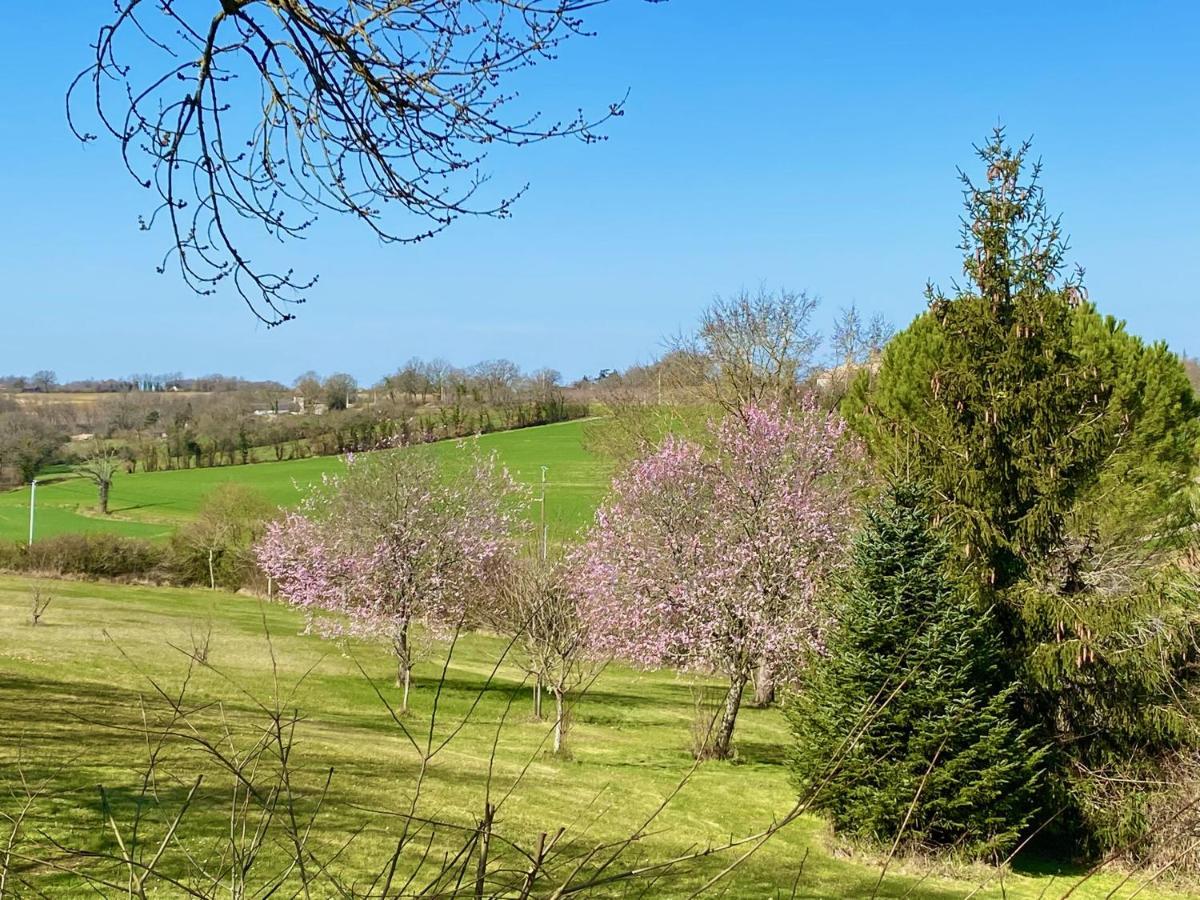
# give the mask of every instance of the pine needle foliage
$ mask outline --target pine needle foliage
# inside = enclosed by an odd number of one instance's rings
[[[948,573],[952,549],[933,527],[924,492],[908,483],[891,488],[869,515],[856,543],[827,657],[812,662],[799,689],[786,706],[795,741],[791,772],[800,792],[815,794],[815,806],[828,814],[839,834],[889,848],[895,842],[916,849],[947,849],[968,858],[999,859],[1016,843],[1037,809],[1044,750],[1036,748],[1032,734],[1018,723],[1017,684],[1006,676],[995,618],[989,613],[980,614],[976,600]]]
[[[1140,811],[1164,760],[1197,741],[1195,678],[1200,612],[1196,581],[1183,564],[1199,537],[1195,499],[1200,410],[1180,360],[1162,344],[1146,345],[1087,302],[1078,273],[1063,278],[1066,243],[1059,220],[1049,215],[1027,144],[1013,149],[999,129],[978,151],[987,175],[980,186],[965,175],[964,270],[968,283],[949,294],[929,288],[929,308],[887,346],[877,372],[860,374],[841,408],[884,472],[928,479],[939,521],[984,607],[996,610],[1003,660],[1020,683],[1022,718],[1052,746],[1046,782],[1056,805],[1057,841],[1069,836],[1084,852],[1099,852],[1138,841],[1146,820]]]
[[[1073,351],[1073,311],[1084,297],[1078,274],[1061,280],[1066,245],[1059,220],[1047,212],[1036,163],[1026,176],[1028,145],[1012,149],[999,129],[978,152],[987,174],[980,186],[963,173],[965,213],[961,245],[967,282],[949,295],[931,285],[927,289],[929,313],[915,330],[918,344],[934,338],[905,369],[929,380],[907,384],[900,392],[905,415],[895,416],[888,400],[893,374],[881,372],[883,397],[851,398],[849,408],[872,421],[866,430],[880,432],[872,443],[897,465],[916,455],[930,480],[940,508],[969,562],[984,582],[1001,590],[1022,578],[1030,562],[1061,543],[1069,511],[1078,495],[1091,484],[1111,445],[1111,424],[1103,414],[1113,386],[1104,382],[1097,365]],[[889,348],[882,365],[887,370],[903,348]]]

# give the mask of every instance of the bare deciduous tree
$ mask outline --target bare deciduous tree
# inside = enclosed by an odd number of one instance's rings
[[[816,298],[789,290],[771,291],[761,287],[755,294],[743,291],[728,299],[718,297],[703,313],[695,335],[675,341],[679,361],[693,361],[693,370],[687,373],[689,382],[699,385],[708,399],[729,413],[742,415],[751,408],[791,404],[796,398],[800,383],[813,372],[821,336],[813,329],[812,317],[819,303]]]
[[[40,588],[35,587],[32,591],[31,596],[31,625],[36,627],[53,599],[52,595],[43,594]]]
[[[108,515],[109,494],[117,473],[122,466],[118,451],[98,439],[90,446],[84,459],[76,470],[97,486],[98,494],[97,510],[102,515]]]
[[[50,370],[40,370],[32,375],[32,382],[35,390],[43,393],[47,393],[54,389],[57,384],[57,377],[54,371]]]
[[[470,368],[470,374],[477,383],[478,389],[488,403],[494,405],[509,399],[515,386],[521,375],[519,367],[508,359],[483,360]]]
[[[877,313],[866,320],[855,304],[841,310],[834,324],[830,340],[830,349],[833,357],[830,369],[819,380],[829,398],[830,404],[835,404],[843,398],[857,373],[864,367],[874,367],[894,330],[885,317]]]
[[[306,411],[311,411],[322,396],[322,389],[320,376],[315,372],[310,370],[297,377],[293,384],[294,390],[301,400],[302,408]]]
[[[534,394],[540,399],[551,397],[558,390],[562,380],[561,372],[549,367],[536,370],[530,377]]]
[[[72,131],[84,142],[97,138],[82,122],[80,104],[95,108],[102,132],[119,142],[126,169],[139,184],[158,195],[158,206],[142,222],[146,229],[165,218],[172,236],[160,269],[177,265],[184,281],[199,294],[212,294],[226,279],[260,319],[274,325],[287,320],[316,280],[250,257],[247,234],[260,229],[280,242],[301,237],[321,212],[346,213],[363,221],[383,242],[417,242],[436,234],[463,215],[506,216],[522,191],[485,199],[479,166],[493,144],[517,146],[564,135],[594,142],[598,125],[623,111],[616,102],[598,115],[548,121],[519,101],[510,83],[518,72],[555,57],[564,39],[586,33],[580,14],[604,0],[212,0],[208,4],[117,0],[112,16],[99,30],[92,63],[75,78],[67,94]],[[403,227],[384,221],[389,204],[411,215]]]
[[[894,332],[892,326],[882,314],[876,313],[866,320],[855,304],[841,310],[835,322],[830,341],[835,366],[859,366],[867,364],[877,357]]]
[[[530,557],[514,559],[503,579],[496,609],[500,621],[493,622],[517,641],[515,660],[534,680],[534,712],[537,719],[542,719],[542,691],[548,691],[555,701],[552,748],[555,755],[563,753],[565,737],[569,723],[571,695],[598,671],[598,662],[586,654],[587,627],[579,613],[578,602],[565,580],[562,563],[549,563]]]

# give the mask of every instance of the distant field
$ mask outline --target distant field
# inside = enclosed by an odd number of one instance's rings
[[[295,505],[306,486],[319,481],[322,474],[342,467],[340,457],[317,457],[303,460],[122,475],[115,482],[110,501],[111,516],[103,519],[93,513],[96,490],[90,483],[68,474],[52,475],[37,490],[36,536],[102,531],[143,538],[164,538],[195,514],[205,495],[219,485],[232,482],[254,487],[280,506]],[[564,541],[588,522],[609,481],[609,464],[585,451],[582,445],[583,421],[574,421],[482,436],[479,440],[483,450],[495,450],[517,479],[534,486],[540,478],[540,465],[548,466],[547,516],[552,541]],[[28,532],[29,488],[0,493],[0,539],[25,540]],[[455,441],[434,445],[434,451],[445,456],[455,452]]]
[[[113,392],[85,392],[53,391],[48,393],[30,392],[10,393],[0,392],[0,399],[7,399],[24,406],[66,404],[83,406],[92,405],[111,398],[121,398],[121,394]],[[209,396],[209,392],[193,391],[174,391],[168,396],[189,398],[205,396]]]
[[[28,781],[50,776],[54,788],[35,808],[23,831],[30,840],[56,839],[73,848],[116,852],[98,801],[98,785],[107,789],[117,822],[130,821],[146,746],[139,734],[143,697],[152,723],[163,718],[149,680],[173,693],[188,667],[182,648],[211,622],[210,669],[195,673],[187,705],[213,737],[227,725],[240,747],[255,740],[253,698],[269,703],[276,666],[283,692],[304,681],[285,704],[300,711],[292,786],[303,794],[306,815],[328,772],[334,778],[312,840],[327,857],[354,831],[365,829],[338,862],[341,876],[367,879],[395,847],[398,823],[368,810],[403,808],[412,794],[417,766],[412,749],[354,665],[356,659],[393,702],[393,664],[383,647],[353,643],[346,651],[303,631],[303,616],[280,605],[219,592],[49,581],[0,576],[0,799],[0,814],[14,811],[18,767]],[[442,820],[471,823],[481,810],[491,768],[495,801],[519,781],[497,818],[499,833],[530,846],[539,832],[567,828],[564,846],[589,848],[631,834],[690,769],[689,726],[693,713],[692,679],[669,671],[646,673],[611,664],[574,709],[570,760],[549,758],[541,752],[548,725],[529,719],[530,691],[514,668],[503,666],[464,727],[430,771],[421,810]],[[991,869],[895,863],[878,889],[880,859],[832,851],[825,825],[806,816],[779,833],[730,878],[719,896],[735,900],[798,898],[1012,898],[1163,898],[1140,872],[1124,883],[1111,873],[1077,886],[1081,873],[1027,860],[1000,880]],[[753,833],[787,811],[795,799],[783,760],[788,735],[779,710],[746,708],[738,720],[738,760],[705,764],[638,844],[631,857],[653,862]],[[227,833],[228,783],[191,748],[186,727],[163,755],[170,773],[184,784],[206,771],[203,791],[177,836],[190,851]],[[459,645],[439,700],[439,740],[467,714],[504,644],[500,638],[470,634]],[[422,736],[428,727],[442,647],[418,667],[409,729]],[[727,854],[653,886],[647,897],[680,898],[730,860]],[[22,866],[50,896],[89,896],[69,874]],[[147,832],[158,834],[183,797],[177,782],[166,778],[156,788],[167,809],[149,809]],[[28,625],[29,590],[36,583],[54,598],[40,627]],[[502,734],[494,766],[488,764],[496,733]]]

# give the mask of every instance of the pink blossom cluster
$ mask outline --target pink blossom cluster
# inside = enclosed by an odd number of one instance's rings
[[[402,450],[347,459],[347,474],[327,477],[296,512],[271,525],[256,550],[262,570],[277,582],[281,596],[308,613],[310,626],[328,636],[348,634],[391,640],[406,656],[410,625],[418,623],[435,632],[451,629],[463,620],[481,585],[511,548],[515,520],[519,510],[514,483],[491,457],[476,458],[460,474],[449,474],[425,457],[405,457],[414,451]]]
[[[713,449],[672,437],[614,481],[611,497],[599,511],[588,541],[577,556],[574,585],[597,652],[619,656],[644,667],[673,666],[741,676],[764,663],[783,673],[803,649],[820,645],[823,624],[818,600],[842,554],[853,519],[855,491],[860,482],[860,451],[847,435],[841,418],[808,405],[792,412],[753,407],[712,427]]]

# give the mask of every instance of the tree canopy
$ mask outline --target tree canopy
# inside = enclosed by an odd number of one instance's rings
[[[715,451],[708,458],[702,445],[671,437],[617,478],[577,561],[576,586],[595,649],[648,667],[670,666],[719,672],[731,681],[724,711],[711,746],[712,756],[727,757],[744,688],[758,665],[781,671],[791,668],[802,650],[821,640],[824,624],[817,597],[838,560],[853,517],[852,496],[859,483],[856,446],[846,439],[841,419],[809,405],[790,412],[752,407],[713,426]]]

